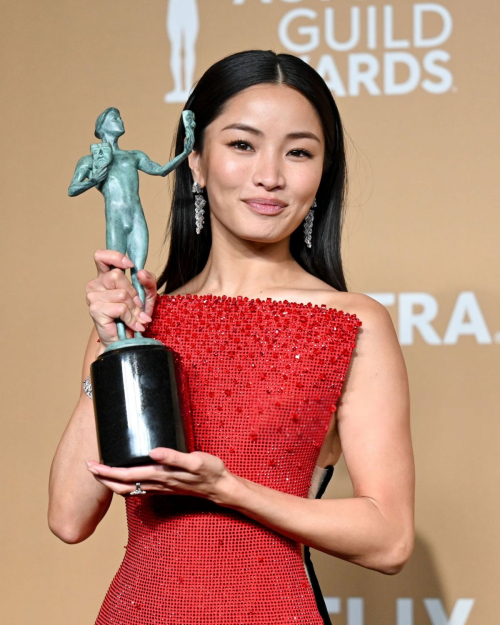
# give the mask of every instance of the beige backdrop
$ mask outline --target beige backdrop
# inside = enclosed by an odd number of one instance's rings
[[[413,435],[417,465],[416,548],[404,572],[391,578],[315,552],[314,559],[333,623],[351,625],[492,625],[499,620],[498,462],[499,407],[498,358],[500,337],[499,294],[498,124],[497,119],[500,4],[492,0],[429,3],[331,0],[172,0],[174,30],[181,28],[182,12],[198,9],[200,25],[196,46],[195,78],[222,55],[247,48],[265,48],[307,55],[333,88],[348,131],[352,183],[344,251],[350,290],[374,294],[390,309],[402,344],[411,382]],[[79,394],[83,351],[91,326],[84,298],[84,285],[94,274],[92,251],[104,245],[103,199],[93,191],[71,200],[66,193],[76,163],[93,141],[94,118],[109,105],[121,109],[127,131],[120,144],[126,149],[141,149],[162,164],[168,160],[173,130],[183,104],[163,101],[174,88],[170,64],[171,44],[166,31],[167,0],[3,1],[0,26],[2,51],[2,268],[3,316],[2,401],[2,494],[1,563],[2,621],[11,625],[88,625],[93,623],[104,595],[125,551],[126,533],[123,499],[117,498],[93,537],[78,546],[67,546],[50,534],[46,522],[48,472],[54,451]],[[151,230],[149,269],[158,271],[167,257],[161,243],[170,203],[167,179],[141,176],[141,194]],[[329,497],[351,496],[351,485],[341,462],[327,491]]]

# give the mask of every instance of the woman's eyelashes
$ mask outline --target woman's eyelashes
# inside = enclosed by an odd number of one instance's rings
[[[251,145],[251,144],[246,141],[242,140],[235,140],[228,143],[228,146],[233,147],[237,147],[238,150],[243,151],[249,151],[245,148],[249,148],[253,149]]]
[[[238,151],[249,151],[253,150],[253,146],[249,142],[245,140],[235,140],[226,144],[230,147],[234,147]],[[307,158],[312,158],[313,155],[307,150],[303,149],[293,149],[287,153],[298,158],[306,157]]]

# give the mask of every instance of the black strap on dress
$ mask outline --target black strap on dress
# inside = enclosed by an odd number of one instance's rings
[[[309,546],[305,545],[304,548],[304,561],[311,583],[319,613],[322,617],[324,625],[331,625],[331,622],[321,589],[317,578],[315,572],[311,558]],[[334,466],[330,465],[325,467],[326,471],[321,480],[315,499],[320,499],[324,493],[334,471]]]

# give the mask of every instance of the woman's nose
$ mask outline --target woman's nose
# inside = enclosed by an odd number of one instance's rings
[[[262,152],[255,161],[255,167],[253,175],[253,183],[257,186],[262,186],[267,190],[284,187],[285,181],[279,159],[275,154]]]

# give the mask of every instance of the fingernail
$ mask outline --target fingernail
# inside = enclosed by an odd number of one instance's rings
[[[141,312],[139,316],[140,320],[146,322],[151,322],[152,320],[152,318],[144,312],[141,311]]]
[[[134,264],[129,258],[124,256],[122,260],[122,264],[127,267],[133,267],[134,265]]]
[[[145,327],[141,324],[142,323],[136,322],[136,329],[141,332],[145,331]]]
[[[96,475],[99,475],[99,471],[95,468],[94,467],[90,467],[88,468],[89,472],[90,472]]]

